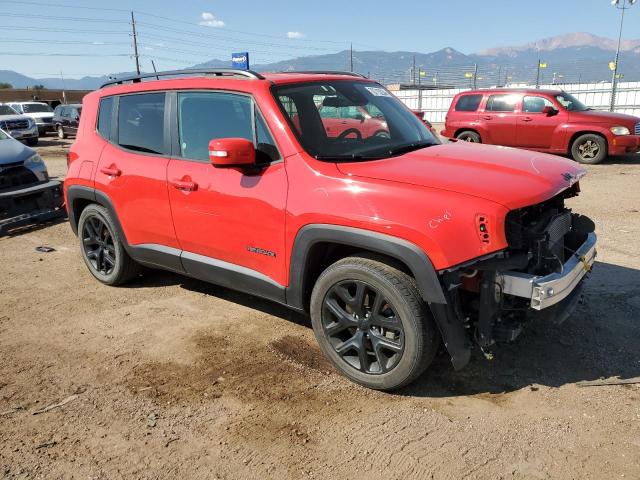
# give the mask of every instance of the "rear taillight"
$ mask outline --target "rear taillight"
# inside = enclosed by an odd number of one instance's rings
[[[71,163],[79,158],[78,154],[74,152],[70,151],[67,154],[67,165],[68,167]]]

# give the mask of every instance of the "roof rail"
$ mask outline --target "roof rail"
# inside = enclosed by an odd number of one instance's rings
[[[258,73],[250,70],[232,69],[218,69],[190,69],[165,71],[136,75],[111,80],[102,84],[100,88],[103,88],[110,85],[117,85],[126,82],[139,83],[142,79],[151,78],[160,79],[160,77],[164,77],[184,75],[203,75],[226,76],[235,76],[261,80],[265,78]]]
[[[338,75],[344,75],[362,78],[368,78],[363,75],[355,72],[345,71],[334,71],[326,70],[328,71],[318,70],[305,70],[303,71],[288,71],[278,72],[276,73],[303,74],[315,74]]]

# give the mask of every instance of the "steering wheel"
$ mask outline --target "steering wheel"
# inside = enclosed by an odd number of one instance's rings
[[[355,134],[355,140],[360,140],[362,139],[362,135],[360,131],[354,128],[350,128],[342,132],[337,138],[338,140],[342,140],[346,139],[349,135]]]

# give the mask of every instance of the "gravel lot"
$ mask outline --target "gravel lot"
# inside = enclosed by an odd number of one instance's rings
[[[374,392],[355,386],[334,373],[318,352],[308,319],[269,302],[169,273],[151,272],[126,288],[106,288],[93,279],[80,258],[78,244],[66,222],[28,229],[0,239],[0,478],[76,478],[91,479],[146,478],[294,479],[309,478],[389,479],[587,479],[640,478],[640,384],[579,388],[578,382],[614,377],[640,377],[640,156],[631,156],[588,168],[589,176],[582,182],[583,194],[570,205],[597,221],[600,243],[598,260],[586,290],[587,302],[562,326],[535,324],[490,362],[476,354],[468,368],[455,373],[443,355],[415,385],[394,395]],[[69,143],[47,138],[38,147],[53,175],[64,176],[66,169],[64,154]],[[33,251],[39,245],[51,245],[57,251],[45,254]]]

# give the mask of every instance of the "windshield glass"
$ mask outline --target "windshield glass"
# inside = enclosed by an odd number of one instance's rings
[[[37,113],[44,112],[48,113],[53,112],[53,111],[49,105],[45,104],[32,103],[30,104],[23,104],[23,109],[25,113]]]
[[[335,161],[363,160],[385,158],[439,143],[423,123],[394,96],[378,84],[354,81],[329,81],[304,83],[274,87],[274,94],[298,139],[307,152],[317,159]]]
[[[556,98],[561,105],[568,111],[584,111],[590,109],[580,102],[580,101],[570,94],[564,92],[555,96]]]
[[[0,105],[0,115],[17,115],[18,113],[8,105]]]

